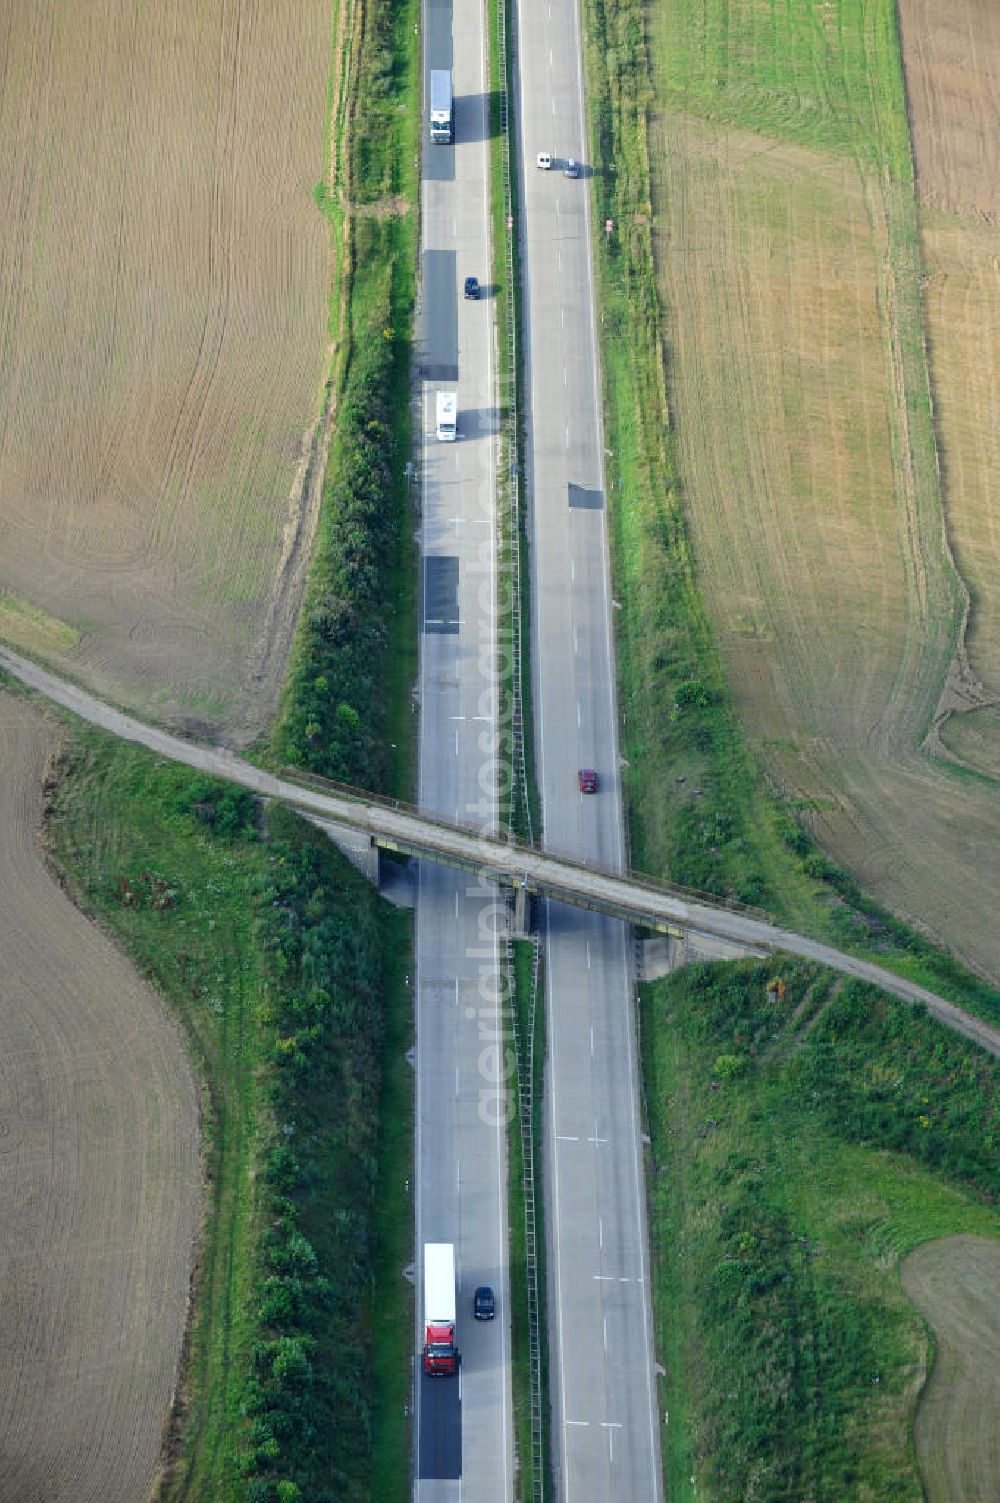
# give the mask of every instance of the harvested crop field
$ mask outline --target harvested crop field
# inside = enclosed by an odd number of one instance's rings
[[[28,703],[0,692],[0,947],[0,1309],[0,1498],[5,1503],[137,1503],[150,1489],[179,1361],[186,1311],[200,1180],[196,1088],[179,1033],[154,995],[106,938],[67,900],[44,866],[37,839],[41,783],[55,735]]]
[[[909,1255],[901,1267],[902,1286],[934,1332],[936,1352],[934,1365],[917,1412],[914,1441],[928,1503],[994,1503],[1000,1471],[1000,1432],[996,1421],[1000,1400],[1000,1306],[995,1295],[1000,1281],[1000,1241],[970,1236],[956,1236],[928,1242]]]
[[[937,0],[899,0],[900,27],[912,132],[917,187],[921,200],[972,218],[980,217],[1000,225],[1000,179],[997,174],[1000,133],[1000,11],[992,0],[951,0],[944,6]]]
[[[743,722],[773,779],[829,851],[881,901],[915,922],[994,980],[999,976],[1000,804],[994,787],[962,775],[924,747],[947,684],[952,704],[967,704],[972,675],[952,669],[966,599],[944,536],[924,355],[916,217],[893,7],[839,0],[837,29],[823,8],[793,7],[779,16],[746,0],[662,0],[653,37],[660,106],[651,126],[657,268],[667,317],[667,357],[678,470],[702,582]],[[985,457],[969,512],[984,512]],[[691,38],[712,35],[709,53]]]
[[[245,742],[260,730],[274,706],[301,591],[321,459],[330,267],[329,236],[312,194],[322,178],[331,12],[323,0],[262,6],[254,0],[166,0],[147,7],[116,0],[66,6],[51,0],[0,0],[0,310],[0,592],[16,603],[13,637],[103,693],[160,719],[209,727],[230,741]],[[13,614],[0,610],[0,631]]]
[[[899,9],[921,215],[921,240],[926,271],[925,304],[945,511],[958,565],[968,584],[973,606],[966,635],[969,675],[967,693],[939,731],[943,745],[969,767],[1000,778],[1000,514],[995,500],[1000,471],[1000,11],[983,0],[957,0],[944,8],[922,0],[904,0]]]

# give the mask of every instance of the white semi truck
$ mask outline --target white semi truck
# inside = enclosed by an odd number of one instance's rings
[[[457,439],[457,393],[449,391],[438,391],[436,395],[436,437],[438,441],[451,442]]]
[[[423,1353],[424,1371],[430,1375],[452,1375],[457,1372],[459,1356],[455,1342],[456,1308],[456,1294],[454,1248],[452,1244],[424,1244],[424,1307],[425,1339]]]

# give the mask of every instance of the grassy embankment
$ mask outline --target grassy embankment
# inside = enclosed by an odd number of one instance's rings
[[[643,1027],[652,1141],[650,1203],[658,1357],[666,1370],[662,1391],[664,1464],[672,1503],[697,1498],[922,1498],[912,1447],[913,1403],[933,1355],[925,1323],[900,1289],[897,1265],[910,1248],[958,1232],[1000,1237],[1000,1181],[995,1148],[1000,1130],[1000,1066],[920,1013],[857,983],[840,984],[831,974],[805,965],[744,963],[736,966],[694,967],[643,989]],[[784,990],[767,989],[780,976]]]
[[[183,1021],[203,1083],[207,1198],[181,1399],[172,1423],[162,1497],[279,1500],[408,1496],[409,1432],[405,1409],[412,1327],[409,1290],[399,1275],[411,1251],[412,1086],[405,1057],[413,1015],[404,979],[412,949],[409,919],[391,913],[308,826],[282,810],[271,811],[264,831],[252,798],[74,728],[53,807],[53,848],[68,885],[130,953]],[[415,238],[417,81],[416,7],[381,3],[335,15],[327,177],[316,198],[331,227],[334,269],[331,292],[333,426],[316,555],[270,760],[298,761],[335,778],[409,791],[413,744],[409,690],[415,667],[414,584],[405,466],[409,445],[409,344]]]
[[[809,835],[762,777],[735,720],[725,676],[698,585],[683,504],[675,482],[674,436],[670,428],[662,318],[653,260],[647,117],[654,105],[640,0],[587,0],[587,70],[595,200],[594,223],[615,222],[609,242],[601,232],[595,245],[608,447],[614,452],[607,475],[616,590],[624,608],[616,614],[623,753],[629,764],[624,776],[634,865],[702,890],[759,905],[793,927],[868,955],[996,1021],[1000,1006],[995,993],[909,927],[868,899],[851,876],[816,850]],[[924,365],[917,318],[919,288],[910,286],[915,227],[901,209],[896,247],[900,284],[914,296],[913,317],[902,318],[907,363]],[[891,30],[876,54],[885,70],[884,95],[890,97],[899,54]],[[877,117],[895,122],[886,151],[892,170],[905,171],[896,117],[886,104]],[[927,398],[915,375],[905,386],[916,409]]]

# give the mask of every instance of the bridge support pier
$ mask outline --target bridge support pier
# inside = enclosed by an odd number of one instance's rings
[[[515,883],[513,891],[514,896],[513,907],[513,937],[519,939],[531,938],[531,907],[529,890],[525,881],[520,881]]]

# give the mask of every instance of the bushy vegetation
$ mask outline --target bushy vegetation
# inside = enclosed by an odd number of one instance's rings
[[[345,385],[339,402],[315,556],[275,744],[283,760],[359,786],[374,787],[383,781],[386,767],[379,751],[379,736],[385,722],[384,679],[389,620],[394,608],[390,595],[391,570],[402,522],[399,479],[400,453],[391,409],[396,362],[389,286],[383,286],[366,319],[367,328],[355,334]]]
[[[329,458],[310,577],[272,747],[279,759],[332,778],[372,789],[409,793],[410,685],[415,675],[415,574],[406,471],[410,448],[409,368],[416,245],[416,191],[417,49],[414,35],[415,5],[376,0],[359,13],[356,69],[352,75],[353,112],[341,128],[346,134],[340,179],[333,194],[325,185],[316,195],[337,235],[343,235],[343,310]]]
[[[661,1405],[670,1415],[663,1441],[671,1498],[767,1500],[922,1497],[909,1442],[912,1411],[928,1353],[925,1327],[899,1289],[896,1260],[923,1240],[960,1231],[1000,1236],[1000,1173],[994,1148],[1000,1123],[1000,1066],[917,1010],[858,983],[841,984],[820,969],[784,961],[693,967],[645,989],[643,1007],[646,1083],[653,1157],[650,1210],[658,1348],[667,1371]]]
[[[249,1370],[243,1380],[241,1410],[251,1423],[239,1460],[251,1503],[299,1497],[321,1501],[366,1496],[371,1404],[371,1357],[368,1313],[382,1018],[379,929],[375,897],[356,879],[345,880],[325,838],[282,811],[272,816],[269,879],[257,898],[269,921],[261,935],[274,979],[262,1040],[269,1056],[263,1087],[267,1110],[260,1115],[258,1184],[265,1226],[255,1278]],[[300,1493],[280,1492],[280,1483],[294,1482]]]
[[[83,729],[70,740],[49,793],[48,821],[53,853],[72,890],[129,952],[182,1020],[202,1076],[210,1217],[204,1229],[188,1364],[171,1447],[175,1454],[160,1496],[267,1502],[368,1497],[371,1454],[373,1226],[383,1031],[383,956],[393,953],[396,918],[312,827],[282,809],[271,809],[265,822],[255,801],[173,763]],[[132,901],[136,885],[169,894],[169,901]]]

